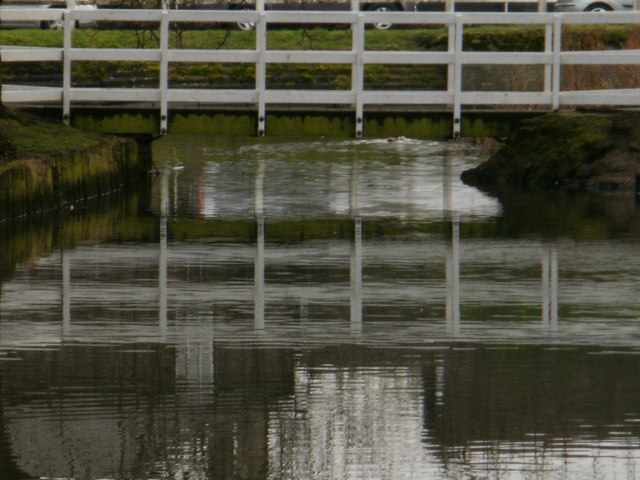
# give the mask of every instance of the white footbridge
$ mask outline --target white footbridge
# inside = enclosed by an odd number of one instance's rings
[[[256,109],[258,136],[267,133],[266,115],[269,108],[286,107],[342,108],[354,112],[355,137],[363,136],[364,116],[370,109],[380,111],[406,108],[411,111],[446,110],[452,113],[453,137],[463,135],[461,117],[466,109],[490,108],[494,110],[523,108],[557,110],[561,108],[600,106],[624,108],[640,106],[640,88],[629,88],[569,91],[561,89],[563,67],[570,65],[640,65],[640,50],[567,51],[563,46],[563,26],[586,24],[640,24],[640,12],[632,11],[600,13],[547,13],[545,4],[541,2],[537,13],[387,12],[360,11],[358,0],[353,0],[351,11],[265,11],[264,0],[258,0],[255,10],[217,10],[27,9],[2,9],[3,20],[63,21],[64,25],[64,40],[62,48],[45,48],[33,46],[0,46],[1,62],[62,62],[63,79],[61,87],[46,87],[2,85],[2,101],[7,104],[60,104],[64,122],[69,122],[71,109],[75,106],[91,104],[126,104],[128,108],[150,104],[159,110],[160,132],[167,133],[170,108],[233,106]],[[159,80],[157,88],[83,88],[73,85],[72,64],[79,61],[121,61],[158,62]],[[106,22],[145,22],[160,27],[159,48],[81,48],[74,46],[72,31],[77,22]],[[177,63],[242,63],[255,65],[255,88],[171,88],[169,81],[169,65]],[[255,47],[250,49],[183,49],[170,47],[170,25],[175,24],[235,24],[241,22],[255,25]],[[351,48],[347,50],[274,50],[267,47],[267,33],[273,24],[324,25],[349,25],[352,32]],[[267,64],[338,64],[351,66],[350,88],[339,90],[317,89],[273,89],[267,87]],[[446,51],[373,51],[366,48],[365,29],[381,22],[411,27],[444,26],[448,31],[448,45]],[[542,51],[528,52],[469,51],[463,40],[466,27],[479,25],[518,25],[539,26],[545,31]],[[364,72],[366,65],[443,65],[447,72],[446,87],[441,90],[372,90],[364,87]],[[472,91],[463,88],[464,68],[471,65],[534,66],[543,71],[544,78],[538,91]]]

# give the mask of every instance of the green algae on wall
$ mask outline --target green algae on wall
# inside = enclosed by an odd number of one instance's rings
[[[116,134],[159,134],[159,116],[157,112],[151,111],[139,113],[114,113],[108,110],[100,112],[91,110],[83,110],[73,113],[71,121],[73,125],[92,132]]]
[[[267,134],[277,136],[296,135],[313,137],[322,136],[330,136],[335,137],[352,136],[355,128],[355,122],[352,114],[333,114],[311,113],[289,114],[277,113],[279,114],[268,114],[266,120]]]
[[[118,188],[141,173],[148,170],[145,159],[138,155],[136,142],[113,137],[104,139],[97,145],[80,149],[71,150],[65,153],[60,152],[41,159],[30,158],[13,160],[5,163],[0,167],[0,219],[6,219],[40,211],[46,211],[55,209],[83,198],[103,194]]]
[[[213,134],[237,136],[254,136],[256,133],[256,119],[255,114],[251,113],[239,114],[213,113],[176,113],[170,116],[169,129],[169,134]]]
[[[498,195],[509,189],[525,186],[577,188],[591,190],[610,190],[633,191],[640,173],[640,158],[635,140],[640,134],[640,114],[636,112],[601,112],[570,112],[550,113],[523,121],[520,126],[507,140],[506,144],[484,163],[462,173],[462,179],[467,183]]]
[[[397,114],[393,116],[380,114],[369,116],[365,116],[364,129],[364,135],[368,137],[382,137],[401,136],[413,138],[424,138],[439,139],[451,137],[452,129],[451,116],[448,112],[447,114],[418,115],[413,114],[409,115],[405,115]]]
[[[363,136],[371,138],[381,138],[393,136],[403,136],[412,138],[435,139],[451,138],[453,129],[451,112],[441,111],[409,112],[377,112],[365,112],[362,127]],[[275,111],[267,113],[266,120],[266,136],[337,137],[354,137],[356,133],[356,120],[352,111],[318,111]],[[168,122],[168,134],[198,134],[236,136],[256,136],[258,124],[257,113],[252,111],[226,111],[203,110],[199,111],[170,111]],[[159,116],[155,113],[116,112],[111,109],[82,110],[72,116],[73,124],[94,132],[116,134],[159,134]],[[509,134],[522,119],[537,115],[542,112],[470,112],[462,114],[462,137],[503,137]]]

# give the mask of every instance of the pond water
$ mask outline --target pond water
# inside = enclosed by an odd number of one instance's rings
[[[97,199],[60,214],[21,219],[0,227],[0,479],[54,478],[72,479],[629,479],[640,477],[640,220],[633,196],[593,196],[513,191],[499,200],[460,183],[459,173],[480,161],[484,153],[465,144],[402,139],[394,144],[381,140],[233,139],[171,135],[154,144],[155,173],[150,188]]]

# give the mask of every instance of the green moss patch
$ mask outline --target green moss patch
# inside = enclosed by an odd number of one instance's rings
[[[635,186],[635,177],[640,174],[640,154],[634,143],[640,134],[640,115],[636,112],[622,113],[554,113],[524,120],[508,139],[505,146],[482,165],[463,173],[463,179],[466,183],[494,191],[506,187],[517,187],[521,185],[553,185],[593,189],[632,190]]]

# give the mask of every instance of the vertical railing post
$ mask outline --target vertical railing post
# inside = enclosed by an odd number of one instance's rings
[[[553,56],[553,49],[554,27],[552,23],[545,23],[545,35],[544,52]],[[553,71],[552,64],[545,64],[544,69],[544,92],[547,94],[551,94],[552,88],[552,73]]]
[[[363,100],[364,76],[363,54],[365,47],[365,30],[364,17],[359,11],[360,9],[359,0],[351,0],[351,12],[357,13],[357,18],[356,22],[352,23],[352,51],[354,55],[354,60],[352,66],[352,91],[355,97],[355,136],[359,138],[363,135],[364,125]]]
[[[63,13],[64,28],[63,47],[63,90],[62,94],[63,114],[63,123],[69,126],[70,122],[71,87],[72,85],[71,70],[71,57],[72,41],[73,19],[71,14],[71,10],[67,9]]]
[[[561,72],[560,55],[562,47],[562,23],[560,15],[556,14],[554,17],[553,32],[553,54],[552,77],[552,110],[557,111],[559,108],[559,98],[560,86]]]
[[[165,8],[162,12],[160,28],[160,46],[161,50],[160,71],[160,129],[160,133],[163,135],[167,133],[168,129],[168,91],[169,67],[168,63],[169,43],[169,23],[168,12]]]
[[[453,23],[449,23],[447,27],[448,33],[448,52],[450,53],[454,52],[455,46],[455,26]],[[454,83],[453,64],[447,64],[447,89],[449,92],[453,91]],[[445,0],[445,12],[454,12],[454,0]]]
[[[364,17],[360,12],[357,17],[357,22],[354,26],[354,34],[353,45],[355,56],[354,63],[352,69],[352,86],[355,96],[355,114],[356,118],[355,137],[362,137],[364,130],[364,116],[363,101],[364,79],[364,68],[363,55],[365,47],[365,28]]]
[[[453,75],[454,73],[453,90],[454,103],[453,108],[453,137],[458,138],[461,134],[461,102],[462,80],[462,61],[463,39],[463,24],[461,15],[456,15],[455,20],[454,62]]]
[[[266,68],[265,55],[267,48],[267,27],[266,16],[264,10],[264,0],[257,0],[256,4],[256,8],[259,18],[256,27],[256,44],[257,60],[255,77],[258,112],[258,136],[264,136],[266,132]]]

